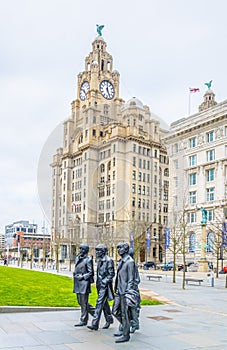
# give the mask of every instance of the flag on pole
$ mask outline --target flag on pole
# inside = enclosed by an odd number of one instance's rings
[[[190,93],[195,93],[200,91],[200,89],[198,88],[189,88]]]
[[[227,222],[223,222],[222,227],[222,247],[227,247]]]
[[[167,228],[166,226],[165,231],[165,249],[168,249],[170,245],[170,228]]]
[[[147,233],[146,242],[146,246],[147,250],[150,250],[151,236],[151,231],[149,228],[146,233]]]
[[[130,247],[134,249],[134,232],[130,232]]]

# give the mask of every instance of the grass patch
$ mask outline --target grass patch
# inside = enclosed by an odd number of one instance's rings
[[[33,306],[56,307],[77,307],[79,306],[77,302],[76,295],[73,291],[73,280],[69,277],[49,273],[4,266],[0,266],[0,306]],[[89,296],[89,302],[94,306],[96,305],[97,293],[95,286],[93,284],[92,288],[92,292]],[[157,300],[144,300],[141,301],[141,305],[157,305]]]

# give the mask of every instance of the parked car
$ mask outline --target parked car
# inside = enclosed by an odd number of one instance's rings
[[[145,262],[143,266],[144,270],[153,269],[155,269],[155,263],[151,261],[147,261],[149,262]]]
[[[156,263],[156,269],[161,270],[162,270],[162,267],[166,264],[162,263],[158,263],[157,265]]]
[[[227,266],[224,266],[220,272],[219,270],[219,274],[223,274],[227,273]]]
[[[193,263],[191,264],[187,267],[187,271],[192,272],[197,272],[198,270],[199,264],[197,263]]]
[[[174,266],[174,263],[172,262],[168,262],[170,263],[164,264],[164,266],[162,268],[163,271],[169,271],[173,270]]]
[[[174,263],[172,262],[168,262],[168,263],[163,265],[162,268],[163,271],[170,271],[174,269]],[[184,265],[182,264],[180,264],[176,263],[175,268],[175,270],[180,271],[182,271],[184,269]]]

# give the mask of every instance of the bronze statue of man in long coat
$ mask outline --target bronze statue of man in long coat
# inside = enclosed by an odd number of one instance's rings
[[[80,244],[79,253],[75,260],[75,268],[73,273],[74,281],[74,287],[73,292],[76,293],[78,302],[81,307],[81,313],[80,322],[74,325],[77,326],[83,326],[87,325],[88,319],[88,314],[94,315],[95,308],[88,303],[88,298],[91,291],[91,285],[94,281],[94,273],[93,262],[92,258],[88,256],[89,248],[88,244]]]

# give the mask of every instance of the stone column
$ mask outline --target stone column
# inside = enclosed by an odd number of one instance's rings
[[[199,263],[199,267],[198,271],[201,272],[208,272],[208,260],[206,258],[206,224],[201,224],[202,235],[201,236],[201,243],[200,260],[197,262]]]

